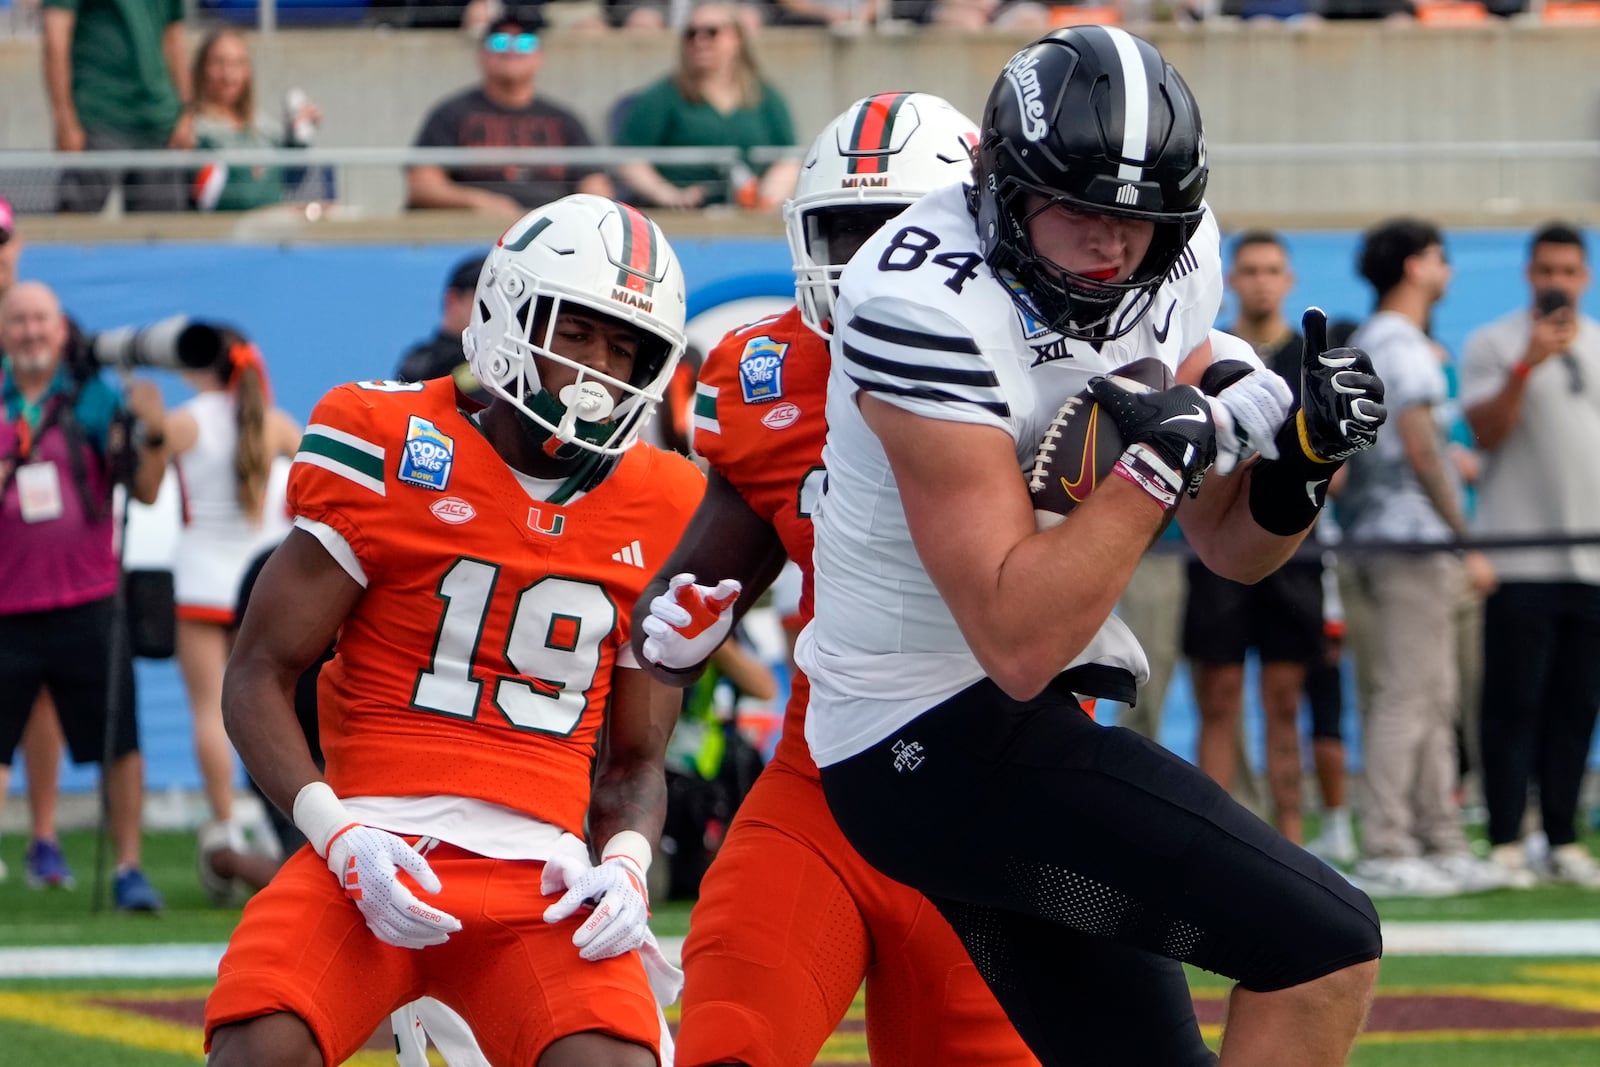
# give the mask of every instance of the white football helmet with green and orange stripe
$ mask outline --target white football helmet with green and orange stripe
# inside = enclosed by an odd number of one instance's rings
[[[917,92],[885,92],[855,102],[822,130],[805,156],[794,197],[785,204],[784,215],[796,281],[796,298],[804,322],[824,337],[831,336],[832,309],[839,276],[848,259],[873,232],[923,194],[935,188],[970,179],[972,160],[978,137],[977,125],[941,97]]]
[[[479,278],[471,321],[463,333],[463,347],[473,373],[488,392],[507,401],[561,444],[615,457],[631,446],[661,400],[685,347],[686,292],[683,273],[676,255],[658,226],[632,207],[598,196],[577,193],[528,212],[505,231],[488,255]],[[641,334],[631,380],[623,382],[560,355],[552,349],[554,327],[564,301],[576,304],[634,326]],[[577,370],[578,380],[556,397],[541,386],[535,356]],[[620,398],[613,406],[600,386],[620,388]]]

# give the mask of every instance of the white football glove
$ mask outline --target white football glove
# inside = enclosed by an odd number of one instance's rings
[[[668,590],[652,599],[649,614],[640,624],[647,636],[641,648],[648,661],[671,670],[686,670],[704,663],[727,637],[733,626],[733,607],[742,589],[741,583],[733,579],[723,579],[714,588],[696,584],[694,574],[681,573],[670,578]]]
[[[407,870],[426,893],[438,893],[443,886],[427,862],[398,835],[356,822],[324,781],[308,783],[297,796],[294,806],[294,820],[361,912],[369,929],[379,940],[396,947],[418,949],[444,943],[452,933],[462,928],[460,921],[444,911],[424,904],[399,880],[398,871]]]
[[[641,948],[649,934],[649,916],[645,874],[649,852],[643,836],[631,831],[622,831],[608,843],[598,867],[589,862],[586,848],[578,852],[569,846],[578,839],[569,833],[563,836],[564,849],[545,863],[540,887],[545,896],[565,890],[563,896],[544,911],[544,921],[554,924],[564,921],[591,902],[594,909],[574,933],[573,942],[583,960],[594,961],[614,957]],[[636,854],[640,850],[621,841],[631,835],[643,849],[647,861],[642,865]]]
[[[1294,408],[1293,394],[1287,382],[1270,369],[1258,368],[1239,378],[1216,395],[1208,398],[1216,428],[1217,458],[1215,469],[1219,476],[1227,476],[1249,455],[1258,452],[1266,459],[1279,458],[1274,437]]]

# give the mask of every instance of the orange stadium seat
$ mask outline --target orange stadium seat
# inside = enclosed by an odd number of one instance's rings
[[[1553,23],[1600,23],[1600,3],[1595,0],[1547,0],[1543,7],[1543,21]]]
[[[1486,5],[1478,0],[1433,0],[1415,5],[1419,22],[1430,25],[1455,25],[1485,23],[1489,17]]]
[[[1121,20],[1119,8],[1107,5],[1080,6],[1076,5],[1054,5],[1050,11],[1050,25],[1055,28],[1080,25],[1119,25]]]

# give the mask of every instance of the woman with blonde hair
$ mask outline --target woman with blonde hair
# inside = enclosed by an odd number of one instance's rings
[[[748,160],[749,149],[762,146],[787,146],[795,144],[794,126],[787,104],[777,90],[762,78],[751,47],[749,29],[733,5],[706,2],[693,8],[684,27],[677,69],[621,104],[625,111],[617,139],[618,145],[640,147],[738,147],[745,156],[732,181],[715,165],[654,165],[640,160],[619,165],[616,172],[634,196],[659,207],[686,208],[729,202],[764,210],[775,210],[793,191],[800,167],[798,158],[757,167]]]
[[[257,107],[251,56],[244,36],[236,29],[224,28],[209,32],[195,52],[192,70],[196,147],[200,149],[306,147],[321,117],[319,109],[296,90],[288,94],[282,120]],[[233,166],[213,163],[199,171],[192,194],[200,210],[241,211],[281,202],[303,171],[286,172],[283,167]]]
[[[224,329],[224,357],[208,369],[183,372],[198,394],[166,416],[164,427],[169,452],[175,457],[184,503],[174,571],[177,612],[177,657],[190,700],[196,757],[211,814],[227,841],[244,851],[244,835],[233,816],[235,761],[221,715],[222,675],[230,647],[235,604],[245,571],[258,553],[282,540],[288,530],[281,479],[272,478],[276,459],[293,457],[301,431],[290,415],[274,407],[259,349],[238,333]],[[202,885],[220,902],[229,896],[230,885],[213,877],[204,861],[200,865]],[[210,826],[201,835],[219,832]]]

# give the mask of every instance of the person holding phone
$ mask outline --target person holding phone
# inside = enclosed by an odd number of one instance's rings
[[[1501,581],[1486,603],[1481,723],[1484,786],[1492,860],[1518,873],[1531,868],[1521,835],[1530,783],[1536,783],[1549,853],[1537,872],[1549,881],[1600,887],[1600,865],[1576,838],[1579,792],[1600,704],[1600,660],[1592,654],[1600,638],[1600,544],[1576,544],[1494,552],[1491,558]],[[1590,280],[1584,236],[1575,225],[1553,221],[1535,231],[1525,272],[1532,306],[1511,312],[1475,331],[1467,340],[1461,378],[1461,402],[1485,461],[1474,532],[1486,537],[1571,537],[1600,531],[1600,469],[1592,459],[1600,445],[1600,325],[1580,308]]]

